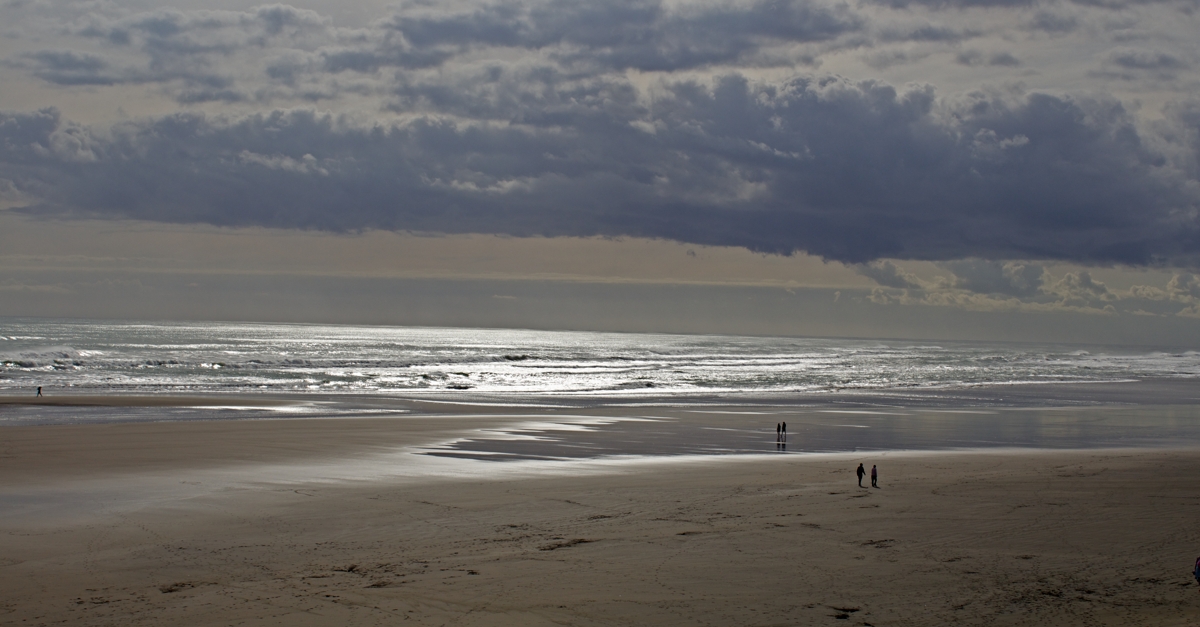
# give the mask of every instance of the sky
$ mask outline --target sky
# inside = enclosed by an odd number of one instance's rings
[[[293,321],[1116,343],[1200,347],[1200,0],[889,0],[837,1],[549,0],[256,4],[234,1],[139,2],[3,0],[0,20],[0,315]]]

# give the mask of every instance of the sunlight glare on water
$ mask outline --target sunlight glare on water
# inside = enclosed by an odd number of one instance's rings
[[[899,341],[574,332],[554,331],[216,323],[143,323],[6,319],[0,323],[0,390],[26,389],[39,385],[69,388],[78,393],[283,393],[394,394],[412,397],[455,398],[472,395],[557,397],[674,398],[786,394],[842,390],[895,390],[1017,383],[1113,381],[1140,377],[1200,377],[1200,353],[1147,350],[1083,349],[1065,346],[909,342]]]

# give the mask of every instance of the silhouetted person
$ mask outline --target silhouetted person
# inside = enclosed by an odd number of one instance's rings
[[[877,483],[878,477],[877,468],[874,464],[871,470],[871,486],[875,488],[879,487]]]
[[[865,472],[863,465],[861,462],[856,470],[858,481],[859,487],[863,487],[862,482]]]
[[[782,438],[785,442],[786,441],[787,433],[786,426],[786,422],[782,422],[782,428],[781,426],[782,434]]]
[[[781,424],[777,422],[776,430],[776,434],[777,436],[776,441],[779,442],[781,441]]]
[[[42,391],[42,386],[38,386],[36,395],[37,397],[41,397],[43,396]]]

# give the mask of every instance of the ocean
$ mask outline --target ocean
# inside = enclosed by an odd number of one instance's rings
[[[47,397],[183,396],[228,399],[203,406],[59,406],[0,404],[0,425],[66,424],[137,421],[368,417],[437,412],[439,407],[507,412],[516,426],[504,433],[476,434],[441,444],[429,454],[494,459],[562,459],[580,456],[983,448],[1006,447],[1051,448],[1200,444],[1200,352],[1161,349],[889,340],[608,333],[496,329],[418,328],[285,324],[0,319],[0,396],[32,396],[40,385]],[[792,438],[784,447],[772,440],[775,425],[790,420]],[[252,399],[288,399],[277,406],[252,405]]]
[[[591,403],[653,401],[687,403],[732,402],[748,398],[781,398],[828,393],[967,389],[978,386],[1060,383],[1098,383],[1142,379],[1200,379],[1200,352],[1020,344],[611,333],[493,329],[422,328],[232,323],[169,323],[0,319],[0,394],[32,393],[35,388],[78,394],[236,394],[249,393],[387,395],[416,398],[529,402],[581,401]]]

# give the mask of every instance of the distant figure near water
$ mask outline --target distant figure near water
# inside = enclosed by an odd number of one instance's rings
[[[856,470],[858,481],[859,487],[863,487],[862,482],[865,472],[864,467],[861,462]]]
[[[782,432],[782,438],[786,443],[787,437],[787,427],[786,422],[782,422],[781,430]]]
[[[878,479],[877,467],[874,464],[871,470],[871,486],[875,488],[879,487],[877,483]]]
[[[37,397],[41,397],[43,396],[42,391],[42,386],[38,386],[36,395]]]
[[[779,442],[782,440],[781,434],[782,432],[782,428],[780,423],[777,423],[776,428],[776,441]]]

